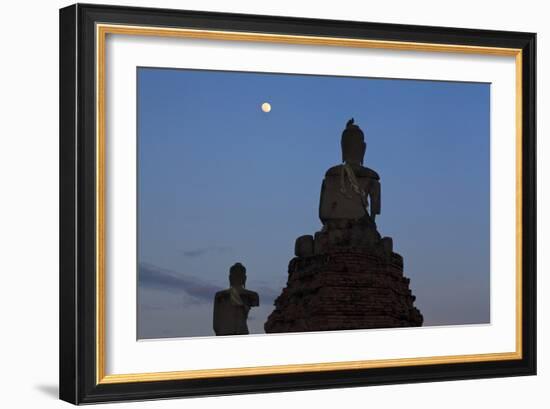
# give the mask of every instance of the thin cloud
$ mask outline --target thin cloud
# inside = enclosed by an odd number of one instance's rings
[[[184,292],[190,296],[202,301],[212,302],[214,296],[216,292],[224,289],[196,277],[182,274],[171,270],[166,269],[147,263],[140,263],[139,268],[139,284],[142,286],[157,288],[174,292]]]
[[[270,287],[266,286],[261,286],[256,289],[252,289],[258,292],[262,298],[262,304],[268,303],[272,304],[275,299],[280,295],[281,291],[282,290],[276,290]]]
[[[226,253],[230,251],[231,251],[231,247],[227,246],[208,246],[210,247],[205,247],[196,249],[188,250],[183,251],[183,255],[190,258],[193,258],[202,256],[208,253],[215,253],[219,254]]]
[[[185,300],[186,304],[197,304],[206,302],[211,303],[216,292],[225,289],[216,285],[211,284],[199,278],[156,266],[148,263],[140,263],[139,268],[139,285],[148,288],[155,288],[176,293],[184,293],[193,298]],[[262,283],[263,284],[250,289],[259,293],[260,297],[260,301],[262,305],[272,305],[274,300],[280,293],[280,289],[276,290]]]

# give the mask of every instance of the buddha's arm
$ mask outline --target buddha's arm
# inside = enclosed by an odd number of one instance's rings
[[[381,212],[381,187],[379,181],[375,180],[372,184],[369,194],[370,198],[370,213],[373,218]]]
[[[252,291],[248,291],[250,292],[247,292],[247,302],[250,307],[254,307],[259,306],[259,297],[258,293]]]

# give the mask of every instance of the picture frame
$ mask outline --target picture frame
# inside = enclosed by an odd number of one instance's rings
[[[300,390],[525,375],[536,375],[536,158],[535,154],[536,104],[536,35],[531,33],[404,25],[190,11],[78,4],[60,9],[60,398],[73,404],[246,393]],[[483,353],[448,355],[396,356],[392,358],[336,361],[328,359],[309,363],[292,362],[279,365],[250,365],[151,372],[142,371],[111,374],[106,371],[107,348],[106,301],[110,288],[106,268],[106,220],[112,217],[106,204],[108,176],[105,170],[108,132],[106,122],[107,86],[106,60],[113,55],[106,52],[106,39],[117,35],[142,38],[193,39],[253,45],[257,51],[268,45],[342,48],[412,53],[509,57],[513,59],[515,99],[507,102],[515,107],[515,163],[507,163],[515,175],[514,188],[515,230],[511,237],[515,242],[513,313],[509,318],[514,322],[515,350]],[[195,345],[206,341],[197,339]]]

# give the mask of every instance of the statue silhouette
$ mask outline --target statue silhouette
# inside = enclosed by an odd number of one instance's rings
[[[244,335],[249,334],[247,323],[248,314],[251,307],[259,306],[259,297],[256,292],[245,289],[246,277],[246,268],[240,263],[235,263],[230,269],[229,280],[230,284],[230,288],[217,292],[214,299],[213,328],[216,335]]]
[[[363,166],[363,161],[366,150],[366,145],[363,132],[354,122],[352,117],[347,123],[341,139],[342,157],[343,164],[332,167],[327,171],[322,185],[319,212],[319,216],[324,225],[345,220],[357,220],[361,219],[369,221],[374,224],[376,215],[380,213],[381,204],[379,175],[373,170]]]
[[[385,328],[422,326],[423,316],[414,305],[415,298],[409,287],[410,280],[403,273],[403,257],[393,251],[393,238],[381,236],[376,225],[376,216],[381,213],[381,186],[379,174],[363,164],[366,149],[365,134],[351,117],[341,135],[342,163],[327,169],[322,183],[319,204],[319,217],[323,225],[320,231],[298,237],[295,242],[295,257],[289,262],[287,285],[273,303],[275,308],[263,326],[266,333]]]

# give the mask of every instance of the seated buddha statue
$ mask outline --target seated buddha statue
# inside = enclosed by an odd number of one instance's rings
[[[228,289],[216,292],[214,299],[213,324],[213,328],[216,335],[244,335],[249,334],[247,323],[248,315],[251,307],[259,306],[259,294],[245,288],[246,280],[246,268],[240,263],[235,263],[230,269],[229,279],[230,285]]]
[[[342,164],[330,168],[326,173],[322,184],[319,207],[319,216],[324,226],[339,225],[346,222],[355,221],[375,225],[375,217],[380,213],[381,199],[379,175],[373,170],[363,166],[363,161],[366,150],[366,145],[363,131],[355,124],[353,117],[347,123],[341,138]]]

